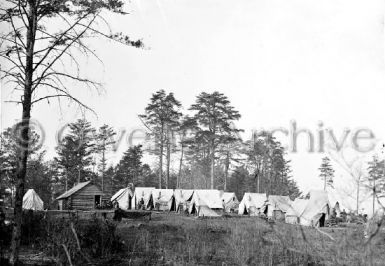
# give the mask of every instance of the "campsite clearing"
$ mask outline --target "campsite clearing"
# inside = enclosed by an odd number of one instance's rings
[[[304,227],[277,222],[273,224],[256,217],[203,219],[192,216],[186,216],[173,213],[154,212],[151,221],[139,220],[127,221],[118,225],[117,231],[126,245],[132,265],[174,264],[205,265],[309,265],[363,265],[371,259],[373,260],[373,265],[380,265],[385,258],[385,254],[381,251],[382,246],[374,244],[364,245],[363,226],[353,225],[337,228],[327,228],[317,229],[309,227]]]
[[[91,218],[79,220],[86,217],[80,216],[74,220],[82,249],[86,252],[95,265],[222,265],[367,265],[368,260],[373,265],[381,265],[385,258],[383,251],[383,240],[378,238],[366,244],[362,225],[352,224],[337,228],[314,228],[269,221],[258,217],[242,216],[229,216],[214,218],[201,218],[192,215],[188,216],[174,212],[154,211],[142,211],[142,213],[151,213],[151,221],[145,217],[138,219],[131,219],[125,218],[120,221],[106,220],[98,216]],[[28,240],[35,245],[30,246],[23,246],[22,251],[29,254],[26,259],[33,257],[35,265],[45,265],[43,259],[47,259],[46,249],[40,250],[44,245]],[[58,224],[53,223],[49,228],[59,227],[65,229],[51,231],[50,238],[59,240],[64,237],[76,250],[76,243],[69,229],[60,224],[68,224],[69,220],[57,219]],[[95,255],[95,251],[99,246],[105,255]],[[92,240],[95,250],[85,244]],[[62,252],[63,247],[59,246],[54,250]],[[112,244],[116,241],[114,245],[121,248],[115,249]],[[65,255],[62,259],[66,261]]]

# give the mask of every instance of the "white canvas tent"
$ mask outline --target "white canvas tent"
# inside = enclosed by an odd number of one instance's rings
[[[291,206],[292,202],[288,196],[273,195],[269,195],[267,200],[261,210],[261,212],[265,213],[269,218],[282,219],[284,219],[284,216]]]
[[[231,210],[234,210],[238,207],[239,203],[239,202],[235,193],[233,192],[224,192],[221,197],[222,202],[225,208],[224,211],[227,212],[231,212]]]
[[[194,191],[189,208],[189,213],[195,214],[198,216],[212,216],[210,217],[220,216],[217,211],[222,211],[223,207],[221,197],[221,192],[218,190],[194,190]]]
[[[29,189],[25,194],[23,197],[23,202],[22,207],[23,209],[32,210],[44,210],[44,204],[40,197],[38,195],[34,190],[35,189]]]
[[[286,223],[295,224],[301,224],[300,219],[305,209],[308,204],[309,200],[307,199],[300,199],[298,198],[294,200],[290,207],[287,211],[285,217],[285,221]]]
[[[112,196],[110,201],[113,202],[116,198],[122,194],[125,189],[126,188],[123,188],[118,191]]]
[[[155,189],[153,190],[152,191],[153,204],[151,207],[155,209],[164,211],[167,210],[171,210],[173,202],[174,189]]]
[[[346,204],[345,203],[346,199],[342,199],[344,198],[334,189],[328,189],[327,192],[330,205],[331,209],[334,209],[336,213],[336,217],[341,217],[341,212],[342,210],[349,211],[352,209]]]
[[[315,226],[320,227],[324,226],[324,222],[329,218],[330,212],[330,204],[328,198],[327,192],[322,190],[313,190],[309,192],[310,196],[305,208],[299,215],[299,224],[306,226]]]
[[[131,189],[129,187],[121,189],[111,197],[111,201],[113,204],[118,203],[119,208],[125,210],[131,209],[131,208],[133,193]]]
[[[240,202],[239,207],[238,214],[243,215],[248,214],[253,215],[258,214],[260,209],[264,204],[267,199],[266,194],[264,193],[250,193],[246,192],[243,197],[242,201]]]
[[[152,197],[152,191],[156,188],[152,187],[136,187],[132,199],[131,209],[138,209],[140,204],[140,202],[143,198],[143,203],[144,203],[142,207],[145,209],[151,208],[153,200]]]
[[[350,190],[343,188],[332,188],[328,187],[327,190],[329,200],[331,209],[332,208],[334,208],[337,203],[338,203],[340,211],[346,210],[344,211],[348,213],[351,212],[356,212],[357,208],[357,190]],[[359,195],[359,205],[365,197],[366,193],[366,189],[361,187]]]
[[[188,190],[182,189],[175,189],[174,192],[174,194],[175,209],[173,209],[174,206],[172,206],[171,210],[176,211],[183,211],[187,209],[188,209],[188,205],[189,203],[192,199],[192,197],[194,190],[186,189]]]

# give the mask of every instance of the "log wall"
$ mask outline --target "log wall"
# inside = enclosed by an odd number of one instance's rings
[[[71,205],[71,209],[78,210],[90,210],[95,209],[95,196],[98,196],[97,195],[102,197],[102,193],[101,189],[97,186],[93,184],[89,184],[83,188],[72,195],[70,197],[69,202],[68,200],[70,207]]]

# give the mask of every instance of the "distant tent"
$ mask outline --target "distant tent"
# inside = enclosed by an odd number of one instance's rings
[[[126,210],[131,209],[131,208],[133,193],[131,189],[129,187],[121,189],[111,197],[111,201],[113,204],[117,203],[120,209]]]
[[[285,215],[291,206],[291,201],[289,197],[287,196],[273,195],[269,195],[267,200],[261,210],[261,212],[265,213],[267,217],[272,218],[278,220],[285,220]]]
[[[218,212],[223,210],[223,207],[221,199],[221,192],[218,190],[194,190],[191,202],[189,208],[189,213],[194,214],[198,216],[212,216],[210,217],[220,216]]]
[[[187,209],[188,209],[189,202],[191,202],[194,190],[188,189],[187,190],[183,189],[176,189],[175,188],[173,197],[174,202],[170,210],[175,211],[184,211]]]
[[[335,189],[328,189],[327,191],[329,203],[330,203],[330,208],[336,212],[336,217],[340,217],[343,210],[348,211],[353,211],[355,207],[351,207],[348,201],[347,196],[343,196]]]
[[[239,207],[238,214],[243,215],[248,215],[246,214],[254,215],[258,214],[260,210],[263,206],[267,198],[265,193],[247,193],[249,192],[245,193],[242,200],[239,205]]]
[[[224,211],[227,212],[231,212],[239,207],[239,202],[235,193],[233,192],[224,192],[221,197],[221,199],[225,208]]]
[[[301,223],[300,219],[305,209],[308,204],[309,200],[307,199],[300,199],[298,198],[294,200],[289,209],[287,211],[285,217],[285,221],[286,223],[295,224],[301,224]]]
[[[32,210],[44,210],[44,204],[40,197],[38,195],[34,190],[35,189],[29,189],[25,194],[23,197],[23,203],[22,207],[23,209]]]
[[[147,209],[151,208],[152,205],[153,207],[152,191],[156,188],[152,187],[136,187],[132,199],[131,209],[138,209],[140,206],[139,207],[142,198],[144,203],[142,207],[142,208]]]
[[[157,210],[161,210],[163,211],[167,210],[171,210],[173,202],[175,204],[173,201],[174,190],[172,189],[154,189],[152,191],[153,205],[150,207]]]
[[[330,204],[328,198],[327,192],[322,190],[313,190],[309,192],[310,197],[306,205],[302,212],[297,213],[299,220],[299,224],[306,226],[323,227],[330,214]]]
[[[111,202],[112,202],[124,192],[125,188],[120,189],[118,192],[116,192],[111,198]]]

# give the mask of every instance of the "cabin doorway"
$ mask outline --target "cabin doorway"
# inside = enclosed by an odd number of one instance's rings
[[[94,206],[95,208],[99,206],[101,206],[101,196],[99,195],[95,195],[94,200]]]

